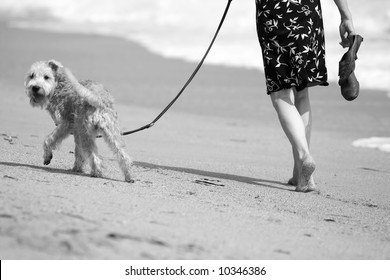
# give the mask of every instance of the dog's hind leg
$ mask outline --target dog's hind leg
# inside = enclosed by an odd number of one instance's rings
[[[75,160],[73,170],[71,171],[83,173],[83,167],[85,163],[85,159],[83,150],[82,145],[81,138],[80,134],[75,132],[74,134],[75,146]]]
[[[132,165],[132,161],[125,151],[124,143],[122,141],[120,132],[117,127],[119,126],[115,123],[102,127],[103,136],[106,142],[113,152],[117,158],[120,167],[125,177],[125,182],[134,182],[131,176],[130,171]]]
[[[59,124],[52,133],[47,136],[44,142],[43,149],[44,147],[44,165],[46,165],[50,164],[52,157],[53,157],[52,152],[70,133],[69,126],[66,124]]]
[[[98,155],[98,151],[97,146],[95,142],[95,137],[86,133],[80,135],[81,142],[81,146],[85,155],[86,159],[90,159],[91,169],[91,176],[94,177],[102,177],[102,173],[101,166],[102,161]]]

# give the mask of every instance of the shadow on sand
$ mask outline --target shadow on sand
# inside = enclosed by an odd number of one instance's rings
[[[270,180],[262,179],[230,174],[207,171],[189,168],[166,166],[143,162],[134,162],[135,166],[149,169],[158,170],[156,169],[166,170],[183,173],[186,173],[203,177],[212,178],[231,181],[264,187],[283,190],[286,191],[292,191],[290,186],[286,183]],[[12,167],[21,167],[34,169],[52,173],[72,175],[75,176],[89,177],[90,175],[83,173],[77,173],[70,170],[54,168],[46,166],[40,166],[28,164],[20,163],[4,162],[0,162],[0,165]],[[121,182],[123,181],[105,177],[101,179],[113,181]]]
[[[253,185],[270,188],[278,189],[288,191],[292,191],[291,186],[285,183],[278,181],[269,180],[249,177],[237,175],[222,173],[208,171],[189,168],[166,166],[154,164],[143,162],[134,162],[134,165],[150,169],[157,169],[173,171],[177,172],[186,173],[199,176],[232,181]]]

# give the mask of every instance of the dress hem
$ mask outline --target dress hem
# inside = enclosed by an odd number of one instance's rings
[[[314,83],[309,83],[304,86],[286,86],[279,89],[278,90],[270,91],[267,90],[267,94],[269,95],[275,92],[276,92],[289,89],[296,88],[298,92],[304,90],[306,88],[317,86],[329,86],[329,83],[327,82],[312,82]]]

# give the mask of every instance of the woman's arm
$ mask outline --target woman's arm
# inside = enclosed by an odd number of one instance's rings
[[[349,46],[349,40],[346,38],[350,35],[354,35],[355,34],[355,30],[353,25],[352,16],[348,6],[347,0],[334,0],[334,1],[337,6],[340,13],[341,19],[340,28],[339,26],[340,36],[342,41],[340,43],[344,48]]]

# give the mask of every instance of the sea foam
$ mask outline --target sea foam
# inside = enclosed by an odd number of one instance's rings
[[[368,148],[377,149],[384,152],[390,152],[390,137],[372,137],[368,138],[360,139],[354,141],[352,144],[355,147]]]

